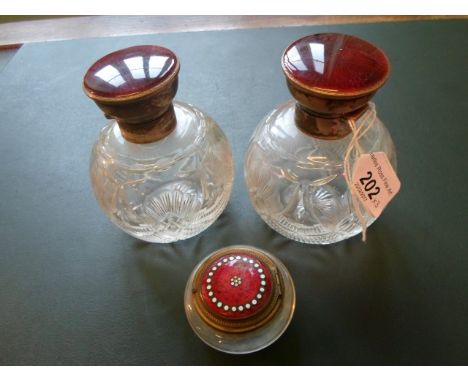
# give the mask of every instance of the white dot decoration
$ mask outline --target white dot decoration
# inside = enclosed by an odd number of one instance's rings
[[[256,305],[257,304],[257,300],[253,299],[251,303],[253,304],[251,305]]]
[[[242,305],[238,307],[238,310],[242,312],[244,309],[244,308]]]
[[[257,264],[256,262],[254,265],[255,268],[258,268],[259,266],[258,262]]]
[[[239,260],[241,259],[241,256],[236,256],[236,259]]]
[[[223,264],[220,262],[218,262],[217,265],[219,267]]]
[[[215,297],[213,297],[212,300],[213,303],[216,303],[217,302],[217,298]]]
[[[207,275],[211,277],[212,275],[213,277],[213,274],[215,273],[211,272]]]
[[[254,262],[251,258],[249,261],[250,264],[253,264]]]
[[[262,297],[263,296],[259,293],[258,295],[257,293],[257,299],[261,299]]]
[[[264,279],[265,277],[265,275],[264,274],[260,274],[260,278]]]
[[[246,309],[250,309],[251,305],[248,303],[245,305]]]
[[[213,291],[211,291],[208,293],[208,297],[209,295],[210,297],[213,296]]]
[[[234,260],[234,258],[235,257],[231,256],[229,258],[230,261]]]
[[[261,285],[265,286],[266,284],[266,283],[263,279],[261,282]]]
[[[224,264],[225,263],[228,261],[225,257],[223,260]]]
[[[223,304],[221,303],[223,302],[218,302],[217,305],[217,307],[221,308]]]
[[[259,268],[258,271],[259,273],[263,273],[263,269]]]
[[[242,278],[239,276],[235,276],[231,278],[230,282],[231,286],[237,287],[238,286],[242,284]]]
[[[229,306],[228,305],[224,305],[224,310],[227,311],[229,310]]]
[[[237,309],[234,305],[231,309],[234,313]]]
[[[207,285],[206,289],[207,288],[209,290],[213,287],[211,285]]]
[[[213,268],[212,266],[212,271],[216,271],[217,267],[215,265]]]
[[[262,287],[258,290],[261,290],[259,291],[263,293],[265,290],[266,289]]]
[[[207,281],[207,283],[211,283],[211,278],[208,278]]]
[[[243,259],[244,262],[247,262],[248,260],[245,256]]]

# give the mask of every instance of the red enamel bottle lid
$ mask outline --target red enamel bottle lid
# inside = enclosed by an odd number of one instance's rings
[[[214,348],[231,353],[246,353],[258,350],[268,345],[279,337],[287,327],[292,317],[295,305],[295,295],[294,286],[288,271],[278,259],[264,251],[257,248],[246,246],[233,246],[220,249],[207,257],[196,267],[188,281],[185,294],[185,303],[187,316],[192,327],[202,340]]]
[[[363,107],[388,78],[390,70],[389,61],[384,52],[369,42],[354,36],[335,33],[323,33],[303,37],[295,41],[287,47],[282,56],[282,68],[287,80],[290,91],[299,102],[313,111],[323,114],[339,114],[348,113]]]
[[[166,81],[178,73],[179,67],[179,63],[175,54],[170,50],[164,47],[151,45],[144,45],[140,46],[134,46],[113,52],[101,58],[97,61],[89,68],[84,77],[83,83],[85,91],[91,98],[100,100],[115,101],[143,96],[159,87]]]
[[[323,33],[304,37],[292,43],[284,52],[282,62],[286,75],[292,80],[306,88],[324,94],[348,96],[372,92],[382,86],[389,74],[389,63],[387,58],[381,50],[370,43],[354,36],[334,33]]]
[[[83,80],[83,88],[86,95],[94,101],[107,117],[116,120],[123,136],[128,141],[139,144],[157,141],[167,136],[176,127],[176,118],[172,102],[176,94],[178,86],[178,73],[180,69],[179,60],[173,51],[161,46],[144,45],[140,46],[133,46],[110,53],[96,61],[87,71]]]

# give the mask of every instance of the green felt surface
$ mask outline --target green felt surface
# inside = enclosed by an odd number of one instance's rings
[[[467,48],[468,22],[460,20],[182,33],[25,44],[0,74],[0,364],[76,364],[231,365],[278,364],[468,364],[468,308],[467,191],[468,133],[466,112],[468,107]],[[302,35],[324,31],[352,33],[382,47],[392,62],[392,77],[375,99],[380,117],[387,125],[397,146],[401,192],[369,231],[366,245],[358,237],[330,246],[305,245],[287,240],[267,227],[251,207],[243,180],[243,157],[248,140],[259,120],[277,104],[290,98],[280,67],[280,55],[287,44]],[[99,209],[89,185],[88,168],[90,149],[106,119],[81,90],[82,77],[90,63],[112,50],[136,44],[161,44],[174,50],[182,60],[178,99],[193,103],[210,114],[226,132],[236,157],[236,179],[230,203],[220,219],[208,230],[192,239],[168,245],[147,244],[130,237],[113,226]],[[242,356],[225,355],[205,346],[190,329],[183,311],[183,289],[193,266],[213,250],[232,243],[259,246],[278,256],[290,270],[297,288],[297,309],[289,329],[275,344],[258,353]]]

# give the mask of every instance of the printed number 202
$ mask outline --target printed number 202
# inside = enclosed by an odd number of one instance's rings
[[[371,197],[378,195],[381,189],[377,186],[376,188],[377,181],[376,183],[376,180],[372,178],[373,176],[372,172],[368,170],[367,175],[367,177],[363,177],[359,179],[361,184],[364,186],[364,190],[366,191],[369,198],[370,200],[374,199]],[[369,192],[372,191],[374,192]]]

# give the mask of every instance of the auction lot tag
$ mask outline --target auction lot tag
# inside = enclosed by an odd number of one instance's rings
[[[387,205],[400,190],[401,184],[395,172],[388,159],[387,155],[383,152],[373,152],[373,153],[361,155],[357,160],[352,179],[352,183],[356,196],[362,203],[368,212],[374,217],[378,217]]]

